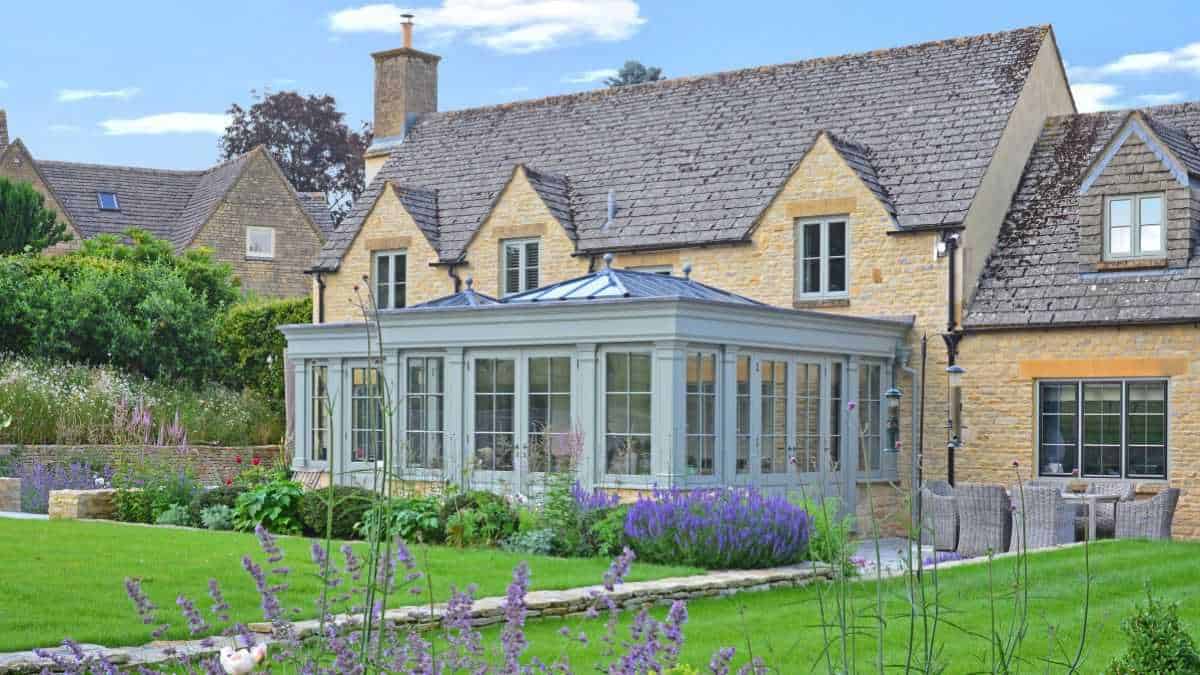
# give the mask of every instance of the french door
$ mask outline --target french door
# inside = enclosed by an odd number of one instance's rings
[[[565,470],[578,459],[579,443],[571,428],[574,415],[572,395],[572,362],[569,352],[539,351],[482,352],[472,355],[468,362],[468,378],[470,398],[467,408],[467,464],[472,482],[480,486],[511,493],[527,494],[540,486],[547,472]]]

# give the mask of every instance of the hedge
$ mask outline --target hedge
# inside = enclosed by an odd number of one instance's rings
[[[225,383],[233,387],[253,390],[273,401],[282,403],[284,395],[283,355],[286,344],[283,334],[277,329],[278,325],[310,322],[312,315],[311,297],[290,299],[250,301],[233,306],[224,317],[217,336],[219,346],[228,359]]]

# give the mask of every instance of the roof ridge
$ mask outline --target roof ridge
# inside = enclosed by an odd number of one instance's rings
[[[1036,31],[1043,35],[1052,28],[1050,24],[1038,24],[1008,30],[960,36],[886,48],[835,55],[821,56],[779,63],[747,67],[694,75],[689,75],[630,85],[600,88],[564,94],[556,94],[534,99],[526,99],[470,108],[428,113],[423,113],[422,118],[453,118],[507,109],[530,108],[542,105],[554,105],[592,97],[611,97],[634,91],[695,83],[707,80],[716,80],[738,75],[820,63],[831,63],[871,57],[905,51],[918,51],[955,44],[985,41],[1000,36]],[[419,130],[420,122],[414,126],[414,131]]]
[[[163,175],[186,176],[201,176],[208,172],[212,169],[163,169],[148,167],[77,162],[62,160],[55,160],[35,159],[39,164],[66,167],[75,167],[137,172]]]

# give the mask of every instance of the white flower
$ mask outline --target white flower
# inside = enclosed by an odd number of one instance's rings
[[[236,650],[227,646],[220,649],[220,662],[225,672],[229,675],[244,675],[253,671],[257,664],[263,660],[266,652],[266,645],[259,643],[247,649]]]

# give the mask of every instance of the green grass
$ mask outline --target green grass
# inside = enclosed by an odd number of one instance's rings
[[[0,539],[3,556],[0,570],[0,652],[55,645],[65,637],[114,647],[148,642],[151,627],[142,625],[124,591],[123,580],[135,576],[172,627],[168,638],[187,637],[185,623],[174,602],[178,593],[188,595],[208,616],[207,582],[216,577],[233,611],[233,618],[248,621],[261,620],[258,598],[251,579],[241,566],[242,555],[249,554],[262,565],[265,557],[251,534],[71,521],[35,521],[0,519]],[[511,554],[495,550],[419,547],[413,548],[422,568],[430,571],[436,600],[445,600],[452,585],[478,584],[480,596],[504,595],[513,567],[522,559],[529,559],[534,589],[561,589],[599,583],[609,561],[598,559],[565,559]],[[291,587],[282,597],[285,607],[298,607],[313,617],[319,585],[310,555],[310,540],[281,536]],[[691,568],[642,565],[635,572],[634,579],[648,579],[699,573]],[[397,593],[397,604],[410,604],[424,600]]]
[[[827,672],[821,656],[824,645],[817,589],[810,587],[690,601],[682,661],[706,673],[709,660],[718,647],[733,646],[738,650],[737,664],[744,664],[748,646],[779,673]],[[1126,641],[1119,624],[1138,601],[1145,601],[1144,583],[1149,582],[1159,596],[1181,602],[1181,617],[1195,638],[1200,639],[1200,542],[1104,542],[1091,549],[1093,583],[1084,662],[1079,673],[1102,672],[1112,658],[1124,650]],[[1062,659],[1062,648],[1073,654],[1080,637],[1084,594],[1082,548],[1031,555],[1029,559],[1032,584],[1027,639],[1023,642],[1021,671],[1060,673],[1066,668],[1045,665],[1043,659],[1051,648],[1048,629],[1053,625],[1063,646],[1052,649],[1056,658]],[[988,641],[972,634],[987,634],[991,625],[988,597],[988,570],[986,564],[941,569],[939,584],[943,621],[936,634],[945,673],[993,672],[988,660]],[[884,643],[888,669],[903,672],[909,624],[902,580],[885,583],[887,628]],[[854,583],[854,607],[860,612],[855,647],[858,672],[874,672],[877,631],[873,616],[875,604],[875,582]],[[565,649],[577,671],[586,672],[601,660],[603,621],[566,620],[573,632],[583,628],[590,639],[590,647],[573,645]],[[563,619],[529,623],[530,654],[549,661],[563,653],[566,641],[556,633],[564,624]],[[1012,578],[1012,560],[996,560],[993,569],[1001,626],[1007,626],[1012,616],[1008,584]],[[499,630],[488,628],[484,642],[491,650],[499,649]],[[628,639],[631,616],[624,615],[618,639]],[[660,609],[654,613],[661,619],[666,610]]]

